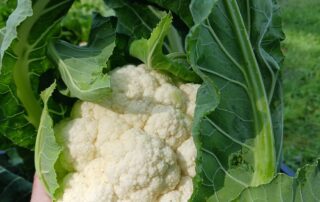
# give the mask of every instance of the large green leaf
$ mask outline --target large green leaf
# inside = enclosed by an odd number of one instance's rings
[[[41,112],[41,107],[38,96],[39,87],[38,87],[40,75],[44,73],[48,68],[48,61],[46,55],[46,47],[49,39],[52,34],[54,29],[61,19],[66,13],[74,0],[19,0],[16,9],[10,16],[8,20],[1,46],[0,57],[1,68],[0,79],[0,93],[1,97],[0,102],[0,134],[5,136],[16,144],[25,147],[32,148],[35,141],[35,129],[39,124]]]
[[[194,82],[199,81],[199,76],[190,69],[188,69],[188,64],[180,63],[167,56],[164,55],[162,50],[163,46],[164,39],[171,27],[172,19],[171,14],[167,14],[169,15],[164,16],[154,30],[153,30],[149,39],[143,39],[137,40],[132,43],[130,47],[130,54],[133,56],[138,58],[145,63],[148,67],[163,71],[171,74],[185,81],[192,81]]]
[[[51,85],[51,86],[41,93],[41,97],[44,103],[44,108],[42,112],[40,123],[38,130],[35,148],[35,161],[36,173],[46,190],[52,199],[55,199],[55,193],[59,187],[57,179],[57,175],[55,171],[55,165],[58,159],[60,153],[62,149],[57,143],[54,134],[53,125],[53,121],[49,114],[49,110],[47,105],[48,101],[56,87],[55,83]]]
[[[233,0],[199,1],[193,0],[190,6],[195,25],[188,36],[187,43],[188,57],[195,70],[201,72],[214,82],[220,92],[220,102],[215,111],[208,115],[202,117],[198,131],[193,132],[197,147],[197,175],[194,181],[194,191],[192,201],[202,201],[213,195],[212,199],[219,201],[229,201],[234,198],[246,187],[269,183],[277,173],[277,167],[280,160],[282,137],[282,110],[281,91],[279,79],[279,68],[282,57],[280,49],[280,42],[283,37],[278,11],[278,6],[273,0],[255,0],[239,1]],[[199,113],[202,108],[198,107],[195,113]]]
[[[19,176],[18,176],[6,169],[2,166],[0,166],[0,200],[3,202],[22,202],[29,201],[31,193],[32,183]]]
[[[320,161],[318,160],[317,162],[311,165],[308,165],[299,170],[297,176],[294,178],[288,176],[284,174],[280,174],[268,184],[255,187],[246,188],[237,199],[234,200],[234,202],[272,202],[311,202],[316,202],[320,201],[320,194],[319,190],[320,184]]]
[[[110,79],[108,75],[103,72],[107,67],[107,61],[112,54],[115,46],[115,29],[116,23],[114,18],[107,18],[97,15],[94,18],[88,45],[84,47],[77,46],[61,41],[57,42],[54,46],[52,43],[49,47],[49,54],[58,66],[60,74],[67,87],[68,93],[71,97],[75,97],[87,101],[98,101],[109,95],[111,91],[110,86]]]

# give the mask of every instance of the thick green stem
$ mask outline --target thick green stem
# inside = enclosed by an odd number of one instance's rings
[[[225,0],[230,17],[233,22],[235,33],[238,39],[242,54],[245,60],[245,70],[248,77],[248,88],[252,94],[251,98],[255,127],[255,133],[256,135],[254,149],[254,172],[251,185],[254,186],[267,183],[273,178],[276,173],[276,156],[273,129],[271,115],[263,81],[256,58],[254,53],[239,9],[236,0]]]
[[[39,102],[36,98],[32,89],[30,80],[29,76],[28,67],[26,64],[27,63],[26,58],[22,58],[24,59],[17,60],[19,61],[16,63],[13,71],[14,79],[16,85],[17,91],[17,95],[24,107],[27,112],[29,121],[34,127],[38,128],[42,109]]]
[[[13,48],[13,50],[16,55],[18,59],[13,69],[13,75],[16,86],[17,91],[17,95],[25,109],[27,113],[29,122],[37,129],[39,125],[42,108],[39,101],[35,96],[34,89],[33,91],[29,75],[29,66],[30,64],[29,57],[31,53],[32,47],[29,43],[28,38],[29,40],[29,35],[34,24],[38,21],[41,16],[41,12],[35,12],[31,17],[27,18],[25,22],[19,27],[19,33],[24,33],[19,35],[19,39]],[[42,0],[36,2],[33,6],[33,10],[36,11],[43,10],[48,3],[48,0]]]

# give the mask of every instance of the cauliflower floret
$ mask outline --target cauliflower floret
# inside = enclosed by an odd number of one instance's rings
[[[102,158],[98,158],[93,161],[91,161],[84,171],[83,173],[84,177],[87,181],[86,185],[87,189],[84,195],[84,201],[87,202],[95,202],[99,201],[108,202],[115,202],[117,198],[112,185],[104,175],[103,176],[107,162]]]
[[[74,172],[76,173],[70,173],[64,177],[63,182],[61,186],[62,186],[64,190],[63,195],[59,197],[58,202],[64,202],[79,201],[79,202],[83,201],[83,193],[87,192],[86,191],[86,187],[84,183],[85,183],[87,179],[85,179],[83,175],[80,173]]]
[[[112,103],[113,108],[120,112],[139,113],[147,112],[150,107],[152,107],[154,94],[159,85],[155,77],[151,76],[148,70],[145,66],[141,65],[137,67],[130,65],[127,66],[119,69],[117,69],[111,73],[112,97]]]
[[[144,130],[151,135],[157,136],[164,141],[170,146],[175,149],[181,145],[181,143],[190,137],[192,124],[191,119],[179,110],[176,109],[170,106],[157,106],[152,112],[152,114],[145,125]]]
[[[185,110],[186,108],[186,102],[187,98],[184,94],[184,92],[170,82],[168,78],[148,68],[144,65],[140,65],[137,67],[130,65],[127,66],[119,69],[117,69],[111,73],[111,82],[113,94],[111,103],[113,108],[120,112],[133,113],[150,113],[150,111],[154,106],[160,104],[173,106]]]
[[[116,202],[117,198],[114,193],[113,186],[107,181],[105,177],[103,177],[103,173],[105,169],[106,164],[105,160],[101,158],[97,158],[89,163],[83,171],[79,173],[72,173],[67,175],[64,179],[63,185],[65,192],[62,198],[57,201],[70,202],[76,201],[83,202],[95,202],[99,201],[108,202]]]
[[[161,104],[166,105],[173,106],[180,109],[185,110],[186,106],[186,97],[185,97],[183,92],[178,88],[168,83],[166,83],[157,88],[157,89],[155,93],[155,100]]]
[[[114,91],[113,95],[112,100],[112,108],[117,111],[121,113],[131,113],[135,114],[150,113],[148,112],[152,109],[153,105],[154,107],[153,98],[149,97],[142,98],[144,97],[133,99],[128,99],[125,94],[121,93],[116,94]]]
[[[130,127],[125,120],[121,118],[118,114],[106,114],[106,116],[101,117],[98,121],[97,119],[98,125],[98,132],[97,136],[96,145],[97,149],[99,150],[105,142],[112,141],[119,139],[125,131],[126,131],[131,128]]]
[[[143,114],[127,113],[125,114],[121,114],[120,117],[124,119],[127,123],[129,125],[132,127],[137,128],[143,128],[145,126],[146,122],[148,119],[150,115],[149,114],[141,113]]]
[[[177,150],[178,161],[184,175],[191,176],[189,177],[194,177],[196,173],[195,171],[195,167],[196,151],[195,145],[191,136],[190,138],[183,143]]]
[[[187,202],[191,196],[193,191],[192,177],[182,177],[180,182],[176,189],[163,195],[159,198],[159,202]]]
[[[186,202],[192,194],[192,178],[195,174],[195,163],[196,151],[191,134],[193,112],[195,107],[196,93],[200,85],[192,84],[183,84],[177,87],[170,78],[142,65],[137,66],[129,65],[122,68],[115,69],[111,74],[112,97],[98,104],[87,102],[78,102],[74,105],[70,119],[65,120],[55,126],[55,133],[59,144],[64,147],[59,161],[65,169],[71,173],[66,176],[63,183],[64,191],[58,201],[63,202],[77,201],[82,202],[131,202],[135,201],[144,202],[170,201],[175,202]]]
[[[196,98],[197,92],[200,86],[199,84],[195,84],[187,83],[188,84],[183,84],[178,87],[184,92],[187,97],[187,109],[186,111],[189,116],[193,117],[194,112],[196,104]]]
[[[123,136],[117,141],[111,142],[107,142],[103,145],[104,151],[102,155],[107,160],[108,164],[106,170],[107,180],[114,185],[114,189],[119,199],[124,200],[147,202],[152,201],[160,194],[173,190],[180,180],[180,168],[177,163],[176,156],[172,149],[157,138],[150,136],[139,129],[131,129],[123,134]]]
[[[89,102],[77,101],[74,105],[71,112],[71,118],[75,119],[76,118],[82,118],[82,117],[99,120],[101,118],[107,116],[117,116],[118,114],[114,112],[110,109],[110,102],[104,102],[103,105],[98,104]]]
[[[156,80],[153,76],[151,76],[148,69],[142,65],[136,67],[132,65],[129,65],[116,70],[111,73],[111,82],[114,92],[119,93],[124,93],[128,99],[133,99],[135,98],[140,99],[143,97],[153,97],[155,89],[159,86],[158,82]]]
[[[90,118],[94,117],[94,113],[93,111],[95,107],[96,104],[89,102],[87,102],[77,101],[74,105],[71,112],[71,117],[74,118],[80,118],[85,117]]]
[[[87,164],[89,162],[95,158],[96,149],[95,148],[95,142],[97,135],[97,131],[98,125],[93,119],[89,118],[77,118],[72,120],[67,120],[60,123],[55,127],[55,131],[56,137],[58,144],[62,145],[63,149],[61,159],[64,163],[62,165],[64,168],[70,171],[77,170],[82,170]]]

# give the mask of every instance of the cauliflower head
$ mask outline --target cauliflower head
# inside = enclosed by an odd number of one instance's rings
[[[55,127],[56,140],[63,148],[59,161],[62,166],[68,173],[62,181],[63,193],[57,201],[62,202],[77,201],[82,202],[128,202],[132,201],[147,202],[183,202],[188,200],[193,192],[192,179],[195,175],[195,163],[196,151],[191,134],[192,121],[198,84],[177,84],[168,77],[143,65],[136,66],[130,65],[113,70],[111,74],[112,95],[109,99],[97,104],[88,102],[77,102],[72,109],[71,117],[59,123]]]

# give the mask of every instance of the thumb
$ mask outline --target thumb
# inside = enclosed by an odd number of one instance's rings
[[[47,194],[44,188],[40,182],[37,176],[35,175],[34,174],[34,178],[32,191],[31,202],[50,202],[52,201],[48,195]]]

